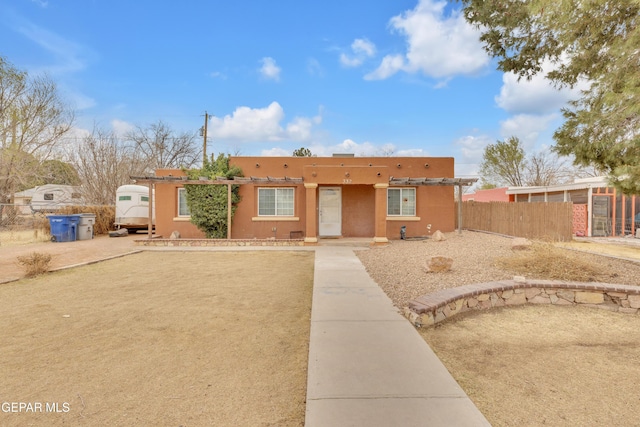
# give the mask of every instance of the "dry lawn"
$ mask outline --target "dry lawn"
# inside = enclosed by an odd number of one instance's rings
[[[30,244],[50,241],[51,236],[47,229],[17,229],[15,230],[8,230],[0,231],[0,247],[7,247],[27,245]]]
[[[434,328],[418,329],[422,335],[487,419],[494,426],[640,426],[637,414],[640,403],[640,390],[637,386],[640,376],[640,317],[583,307],[527,306],[482,312],[455,318]]]
[[[640,406],[640,315],[622,314],[585,307],[528,306],[469,313],[419,331],[488,420],[496,426],[640,426],[637,410]],[[357,253],[367,270],[399,308],[405,306],[409,299],[442,289],[522,275],[528,278],[607,282],[640,286],[640,247],[607,243],[573,242],[567,246],[581,251],[562,249],[546,243],[536,243],[530,250],[511,251],[511,239],[482,233],[463,232],[462,235],[448,234],[446,242],[395,242],[387,247]],[[453,270],[443,273],[424,273],[422,267],[428,256],[443,255],[453,259]],[[617,258],[599,256],[595,253],[605,253]]]
[[[0,410],[0,426],[43,425],[52,426],[65,425],[135,426],[142,425],[300,426],[304,423],[309,327],[313,274],[313,252],[146,252],[96,264],[0,285],[0,402],[42,404],[43,413],[13,413]],[[58,404],[58,414],[44,411],[47,404]]]

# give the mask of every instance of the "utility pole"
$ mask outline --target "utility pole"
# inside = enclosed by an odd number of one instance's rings
[[[209,117],[209,116],[206,110],[205,113],[205,119],[203,131],[203,167],[206,162],[207,156],[207,128]]]

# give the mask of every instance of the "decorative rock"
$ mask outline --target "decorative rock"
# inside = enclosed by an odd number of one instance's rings
[[[613,298],[626,299],[627,299],[627,294],[622,292],[607,292],[607,294]]]
[[[432,272],[443,272],[450,271],[454,259],[440,256],[433,256],[435,257],[430,257],[427,261],[425,266],[425,270],[427,273]]]
[[[501,297],[506,300],[510,298],[514,295],[514,290],[505,290],[504,292],[503,290]]]
[[[490,296],[489,294],[481,294],[477,296],[477,300],[480,301],[480,302],[489,300]]]
[[[538,288],[529,288],[525,289],[525,292],[527,300],[529,300],[542,293],[542,291]]]
[[[527,302],[525,293],[520,293],[518,294],[513,294],[510,298],[505,300],[505,304],[508,305],[515,305],[526,304],[526,301]]]
[[[604,302],[604,295],[600,292],[594,292],[577,291],[575,294],[575,302],[585,304],[600,304]]]
[[[431,239],[437,242],[443,241],[447,240],[446,239],[444,235],[440,230],[436,230],[432,236]]]
[[[478,304],[478,300],[475,298],[469,298],[467,301],[467,306],[470,308],[476,307]]]
[[[571,291],[564,290],[560,290],[555,294],[560,298],[570,302],[574,302],[575,300],[575,292]]]
[[[552,300],[548,297],[543,296],[539,295],[537,295],[528,301],[533,304],[549,304],[551,301]]]
[[[169,238],[169,239],[173,240],[180,239],[180,232],[176,230],[172,232]]]
[[[435,324],[435,320],[433,314],[434,313],[429,312],[427,313],[426,313],[421,316],[421,324],[424,326],[430,326]]]
[[[511,249],[514,250],[526,250],[530,248],[532,244],[533,243],[529,240],[525,238],[514,238],[512,241],[511,245]]]
[[[128,230],[125,228],[120,228],[120,229],[113,231],[109,231],[109,237],[118,237],[127,236],[128,234]]]
[[[629,295],[628,298],[629,303],[631,308],[640,308],[640,295]]]

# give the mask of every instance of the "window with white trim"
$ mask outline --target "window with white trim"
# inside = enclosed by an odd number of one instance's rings
[[[387,216],[416,216],[416,188],[387,188]]]
[[[187,203],[187,198],[186,189],[184,188],[178,188],[178,216],[181,217],[186,217],[190,216],[190,211],[189,207]]]
[[[258,216],[294,216],[294,188],[258,188]]]

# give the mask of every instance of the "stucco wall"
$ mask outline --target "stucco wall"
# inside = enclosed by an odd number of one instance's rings
[[[317,184],[319,188],[326,186],[336,186],[342,189],[342,237],[373,237],[375,233],[375,185],[388,185],[390,177],[437,178],[454,178],[454,158],[382,157],[378,158],[362,157],[346,158],[340,157],[310,158],[288,157],[231,157],[231,163],[241,168],[245,177],[303,178],[305,184]],[[307,229],[306,199],[308,192],[303,184],[261,184],[245,184],[240,187],[241,201],[238,205],[232,224],[232,239],[270,238],[286,239]],[[399,240],[401,225],[407,226],[407,237],[428,235],[438,229],[444,232],[454,230],[455,222],[454,188],[449,186],[417,186],[416,191],[416,216],[411,218],[383,219],[386,224],[386,238]],[[177,219],[177,189],[181,184],[156,184],[156,233],[168,237],[175,229],[185,238],[202,238],[203,234],[186,219]],[[285,186],[295,188],[295,212],[293,218],[279,218],[257,217],[257,195],[258,187]],[[181,170],[157,170],[156,176],[185,176]],[[318,195],[316,190],[316,208]],[[317,216],[317,211],[311,214]]]

